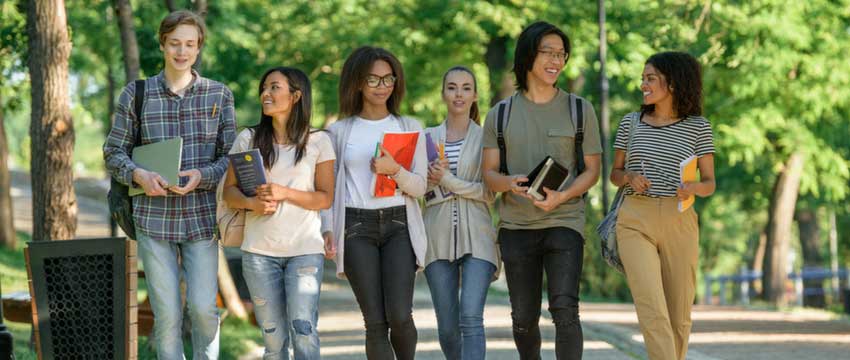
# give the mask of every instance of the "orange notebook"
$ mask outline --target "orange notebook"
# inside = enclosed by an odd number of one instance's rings
[[[697,181],[697,156],[692,156],[680,162],[680,186],[687,182],[693,182]],[[683,212],[692,206],[696,198],[692,195],[687,200],[679,201],[678,206],[679,212]]]
[[[382,141],[380,145],[387,149],[397,163],[409,171],[411,167],[416,150],[419,134],[418,130],[411,132],[385,132]],[[376,175],[374,179],[375,184],[373,188],[375,197],[388,197],[396,195],[397,187],[397,183],[387,175]],[[380,156],[380,149],[377,149],[376,156]]]

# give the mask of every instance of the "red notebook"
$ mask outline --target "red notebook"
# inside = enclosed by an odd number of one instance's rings
[[[385,148],[387,149],[397,163],[409,171],[411,167],[416,150],[419,134],[418,130],[411,132],[385,132],[381,144]],[[374,197],[388,197],[396,195],[397,187],[397,183],[387,175],[375,175]],[[380,155],[379,147],[376,151],[376,156]]]

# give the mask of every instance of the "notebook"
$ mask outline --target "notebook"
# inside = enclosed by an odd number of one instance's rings
[[[382,142],[376,145],[376,157],[380,156],[380,146],[383,146],[392,156],[397,163],[409,171],[412,165],[419,134],[418,130],[411,132],[385,132],[383,136]],[[376,175],[373,179],[374,184],[373,188],[375,197],[389,197],[396,195],[397,186],[396,182],[387,175]]]
[[[687,182],[693,182],[697,181],[697,156],[692,156],[680,162],[680,186]],[[695,200],[695,198],[692,194],[688,199],[678,202],[678,208],[679,212],[683,212],[692,206]]]
[[[559,192],[566,182],[569,174],[569,171],[550,156],[547,156],[543,161],[536,166],[528,176],[528,182],[519,185],[528,187],[527,193],[540,202],[546,199],[546,195],[543,189],[545,187]]]
[[[229,154],[228,158],[237,180],[237,185],[242,193],[248,197],[252,197],[256,196],[256,187],[267,182],[263,165],[263,159],[259,149],[253,149],[243,152]]]
[[[179,186],[179,178],[178,174],[181,168],[182,150],[183,139],[180,137],[175,137],[170,139],[137,147],[134,148],[132,154],[132,161],[138,166],[148,171],[156,172],[167,182],[169,186]],[[129,197],[144,194],[144,189],[133,184],[128,190]]]

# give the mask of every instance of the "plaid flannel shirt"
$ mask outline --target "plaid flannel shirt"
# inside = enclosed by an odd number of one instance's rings
[[[227,169],[227,155],[235,139],[234,100],[231,92],[224,84],[201,77],[193,70],[194,81],[186,90],[182,98],[168,89],[163,73],[145,80],[145,95],[140,125],[142,145],[158,142],[179,136],[183,138],[181,170],[198,169],[202,175],[200,183],[195,190],[185,195],[169,192],[167,196],[157,197],[138,195],[133,198],[133,216],[137,231],[154,239],[178,243],[186,241],[211,240],[214,236],[216,205],[215,191],[217,184]],[[132,183],[132,172],[138,167],[130,158],[136,137],[134,122],[138,118],[134,110],[135,83],[131,82],[125,88],[118,101],[113,124],[103,148],[107,171],[118,181],[128,185]],[[189,178],[184,177],[179,181],[182,187]]]

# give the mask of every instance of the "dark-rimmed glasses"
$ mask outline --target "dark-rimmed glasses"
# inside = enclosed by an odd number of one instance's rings
[[[393,74],[389,74],[382,77],[375,75],[371,75],[367,76],[366,81],[366,85],[371,88],[377,88],[382,83],[385,87],[390,88],[388,87],[393,87],[397,79]]]

